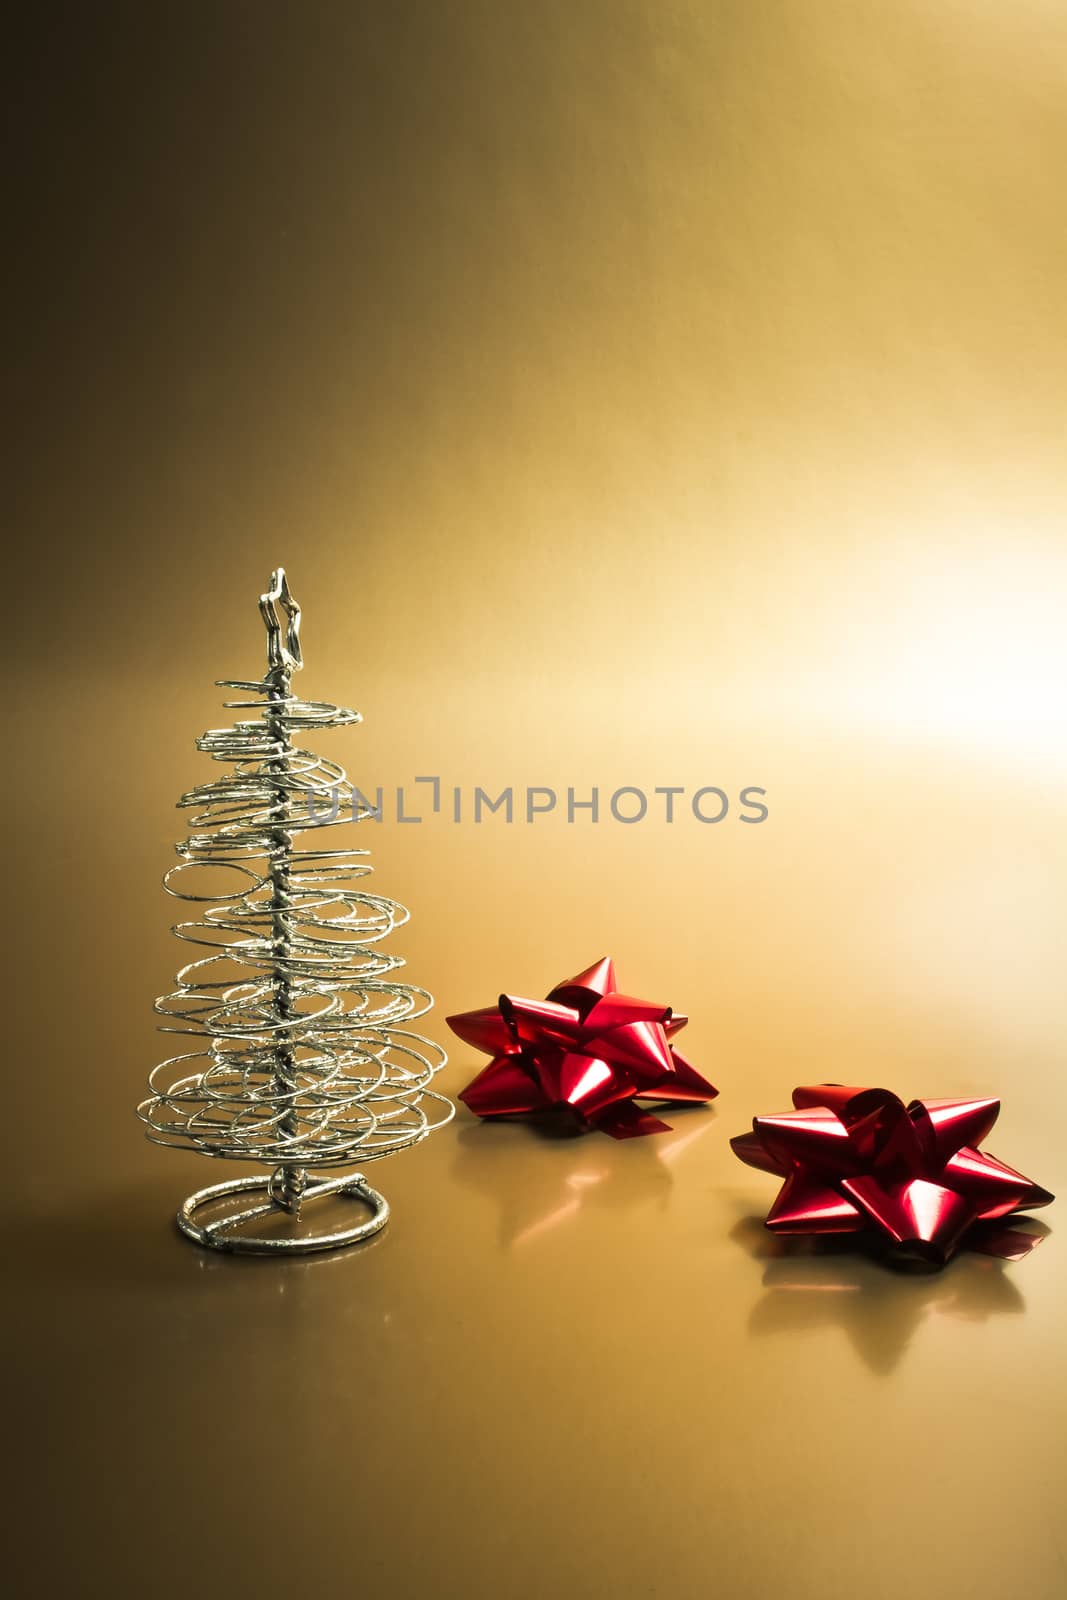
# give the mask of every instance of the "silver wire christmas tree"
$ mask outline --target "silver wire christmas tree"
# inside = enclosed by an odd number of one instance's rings
[[[184,1234],[202,1245],[233,1252],[292,1253],[335,1248],[375,1234],[389,1218],[388,1202],[357,1171],[330,1177],[330,1170],[376,1160],[419,1142],[454,1115],[451,1103],[428,1086],[447,1059],[441,1047],[402,1026],[431,1009],[431,995],[391,977],[404,962],[379,946],[409,915],[400,905],[356,886],[371,871],[365,850],[294,846],[294,837],[371,815],[353,796],[342,768],[295,744],[308,733],[358,723],[358,712],[294,696],[291,675],[302,667],[299,610],[280,567],[259,603],[267,631],[268,672],[261,681],[219,680],[219,686],[251,697],[226,702],[226,708],[260,715],[202,735],[196,748],[234,770],[185,794],[178,805],[191,811],[189,837],[175,846],[181,861],[163,877],[168,894],[208,908],[173,929],[178,938],[209,950],[178,972],[175,992],[156,1001],[163,1031],[194,1035],[204,1044],[159,1064],[149,1076],[150,1096],[137,1108],[151,1140],[218,1158],[258,1162],[271,1168],[270,1174],[241,1177],[200,1190],[183,1203],[176,1218]],[[371,1208],[371,1216],[339,1231],[309,1231],[306,1212],[312,1202],[331,1195],[352,1196]],[[265,1196],[256,1204],[234,1207],[233,1198],[247,1191]]]

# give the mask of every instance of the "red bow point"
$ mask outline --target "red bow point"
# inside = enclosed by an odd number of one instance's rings
[[[998,1223],[1013,1213],[1046,1205],[1054,1196],[978,1147],[999,1116],[1000,1099],[914,1100],[907,1106],[889,1090],[824,1084],[793,1090],[794,1112],[754,1118],[753,1131],[731,1139],[733,1150],[745,1163],[785,1179],[765,1222],[770,1231],[782,1234],[868,1233],[888,1246],[897,1259],[941,1267],[962,1244],[1005,1256],[1021,1254],[1018,1245],[976,1225]]]
[[[669,1131],[668,1125],[636,1104],[638,1097],[671,1103],[706,1102],[719,1093],[669,1041],[689,1020],[665,1007],[619,993],[613,960],[606,958],[555,987],[543,1001],[501,994],[498,1005],[447,1017],[448,1026],[463,1040],[493,1057],[489,1064],[458,1096],[478,1117],[512,1116],[568,1107],[580,1123],[621,1138]]]

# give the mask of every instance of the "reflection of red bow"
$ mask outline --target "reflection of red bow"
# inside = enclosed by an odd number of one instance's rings
[[[448,1024],[459,1037],[494,1058],[458,1097],[481,1117],[537,1112],[560,1106],[569,1107],[581,1121],[619,1138],[667,1131],[668,1125],[634,1104],[637,1096],[675,1103],[709,1101],[718,1093],[668,1041],[689,1019],[659,1006],[618,993],[613,962],[607,957],[575,977],[556,986],[544,1001],[501,995],[499,1005],[448,1017]]]
[[[891,1091],[825,1084],[793,1090],[794,1113],[754,1119],[753,1132],[732,1139],[733,1151],[746,1163],[786,1179],[766,1219],[767,1228],[782,1234],[843,1233],[872,1230],[904,1256],[943,1266],[974,1223],[996,1221],[1014,1212],[1049,1204],[1053,1195],[977,1148],[999,1116],[1000,1100],[916,1100],[906,1107]]]

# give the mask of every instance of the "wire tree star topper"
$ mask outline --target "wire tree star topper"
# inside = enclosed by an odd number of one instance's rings
[[[428,1086],[447,1058],[440,1046],[403,1026],[431,1009],[431,995],[394,977],[404,961],[379,946],[409,915],[399,904],[358,886],[371,869],[364,850],[294,846],[294,837],[309,829],[347,824],[343,807],[324,822],[313,817],[308,796],[321,788],[345,798],[351,816],[352,792],[342,768],[293,743],[307,732],[356,724],[358,712],[293,695],[291,676],[304,665],[299,635],[301,613],[280,567],[258,604],[267,629],[268,670],[262,681],[219,680],[219,686],[249,697],[226,702],[227,709],[260,713],[200,737],[196,748],[233,770],[184,794],[178,805],[191,811],[190,835],[175,847],[181,860],[163,878],[168,894],[206,908],[174,929],[177,938],[209,951],[180,969],[174,992],[155,1002],[164,1031],[194,1036],[201,1047],[163,1061],[149,1076],[150,1096],[137,1108],[152,1140],[218,1158],[258,1162],[271,1168],[269,1176],[240,1177],[199,1191],[183,1204],[176,1220],[184,1233],[199,1244],[230,1252],[293,1253],[334,1248],[366,1238],[386,1224],[389,1205],[358,1171],[329,1176],[335,1169],[382,1158],[420,1141],[454,1115],[451,1103]],[[309,1203],[330,1196],[350,1196],[370,1207],[370,1216],[350,1227],[315,1231],[305,1223]],[[264,1196],[251,1206],[242,1202],[247,1193]]]

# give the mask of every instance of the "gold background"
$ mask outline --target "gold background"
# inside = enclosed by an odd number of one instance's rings
[[[1064,730],[1067,11],[1053,0],[575,0],[58,6],[21,25],[7,115],[22,158],[11,205],[9,649],[16,800],[8,847],[14,1017],[7,1057],[9,1360],[26,1426],[12,1459],[29,1499],[18,1547],[24,1593],[286,1596],[318,1583],[377,1596],[889,1596],[1060,1592],[1065,1281],[1057,1232],[1018,1266],[964,1256],[937,1279],[900,1279],[852,1256],[780,1256],[758,1224],[775,1185],[733,1160],[726,1139],[806,1080],[884,1082],[906,1095],[1004,1094],[993,1151],[1054,1189],[1063,1182]],[[163,1048],[149,1008],[180,961],[159,879],[182,821],[172,802],[206,773],[192,738],[222,718],[213,678],[257,672],[263,643],[254,600],[281,560],[305,609],[305,692],[359,706],[365,726],[322,743],[360,782],[600,786],[766,787],[766,824],[427,823],[374,830],[375,886],[413,908],[399,945],[445,1015],[512,991],[535,994],[610,951],[626,988],[692,1013],[683,1047],[723,1090],[713,1110],[676,1116],[674,1136],[621,1145],[458,1123],[375,1175],[395,1206],[389,1230],[359,1254],[296,1265],[214,1259],[177,1240],[169,1219],[180,1197],[227,1171],[144,1144],[131,1110]],[[455,1040],[443,1088],[460,1089],[478,1060]]]

